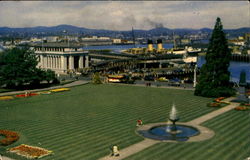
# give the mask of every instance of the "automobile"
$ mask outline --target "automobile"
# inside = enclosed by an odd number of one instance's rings
[[[174,79],[170,79],[169,84],[171,86],[180,86],[181,82],[181,80],[177,78],[172,78]]]
[[[160,77],[159,76],[158,81],[165,82],[170,82],[168,81],[170,80],[165,77]]]
[[[149,81],[154,81],[155,79],[155,77],[153,76],[145,76],[144,80]]]

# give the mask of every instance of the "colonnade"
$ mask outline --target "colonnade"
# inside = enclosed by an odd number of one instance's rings
[[[89,66],[89,56],[87,55],[75,55],[77,56],[71,55],[56,55],[42,54],[38,56],[40,60],[38,65],[42,68],[46,69],[50,69],[52,70],[65,72],[66,71],[69,69],[69,70],[73,70],[79,68],[88,68]],[[76,63],[75,60],[76,56],[78,60],[78,66],[73,65]]]

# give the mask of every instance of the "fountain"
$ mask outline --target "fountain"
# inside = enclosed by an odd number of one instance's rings
[[[179,119],[175,105],[174,103],[172,106],[172,107],[168,120],[167,125],[166,123],[164,124],[157,125],[152,127],[147,130],[141,130],[137,132],[145,137],[158,140],[166,140],[183,141],[187,141],[189,138],[190,137],[198,135],[200,133],[196,128],[189,126],[180,124],[176,124]]]
[[[173,123],[172,126],[171,128],[170,126],[170,132],[173,134],[177,133],[178,131],[175,123],[180,119],[177,117],[177,111],[175,107],[175,104],[172,105],[172,111],[171,109],[169,120]]]

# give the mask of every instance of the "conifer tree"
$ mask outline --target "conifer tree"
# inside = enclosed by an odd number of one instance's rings
[[[231,53],[228,47],[227,40],[223,31],[223,26],[221,22],[220,18],[217,18],[212,35],[211,39],[210,40],[207,52],[205,59],[206,59],[206,63],[202,66],[201,70],[200,75],[198,78],[198,83],[195,90],[195,95],[209,97],[230,96],[234,94],[234,91],[232,87],[229,82],[230,78],[230,73],[228,69],[230,62]]]

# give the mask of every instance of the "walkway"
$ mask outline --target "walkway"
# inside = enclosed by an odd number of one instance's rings
[[[162,142],[160,141],[148,139],[144,139],[144,140],[138,143],[132,145],[128,147],[121,150],[120,151],[120,156],[118,157],[112,157],[109,155],[104,157],[98,160],[121,160],[132,155],[141,151],[153,145]],[[188,122],[186,124],[198,125],[217,116],[222,114],[233,109],[240,104],[231,102],[230,101],[235,98],[234,97],[230,97],[230,98],[225,99],[222,101],[226,102],[230,102],[230,103],[231,104],[227,106],[205,115]],[[195,139],[195,137],[192,138]],[[208,136],[210,136],[209,134]]]
[[[8,157],[2,156],[1,156],[0,154],[0,160],[13,160],[15,160]],[[2,158],[3,159],[1,159],[1,158]]]
[[[107,156],[100,159],[98,160],[120,160],[125,158],[133,154],[141,151],[157,143],[159,143],[158,141],[147,139],[144,140],[138,143],[132,145],[120,151],[120,156],[118,157]]]
[[[71,87],[85,84],[89,83],[89,81],[77,80],[79,81],[75,81],[71,83],[63,85],[55,86],[46,88],[38,89],[30,90],[20,91],[16,91],[8,92],[0,93],[0,96],[3,96],[12,95],[24,93],[26,91],[33,92],[42,91],[54,89],[65,87]]]
[[[197,125],[202,123],[215,117],[228,111],[233,109],[239,105],[239,103],[230,102],[231,101],[233,98],[231,97],[229,98],[228,98],[222,101],[225,102],[229,102],[231,103],[230,104],[230,105],[227,106],[217,110],[213,112],[209,113],[205,115],[195,119],[187,123],[192,124],[197,124]]]

